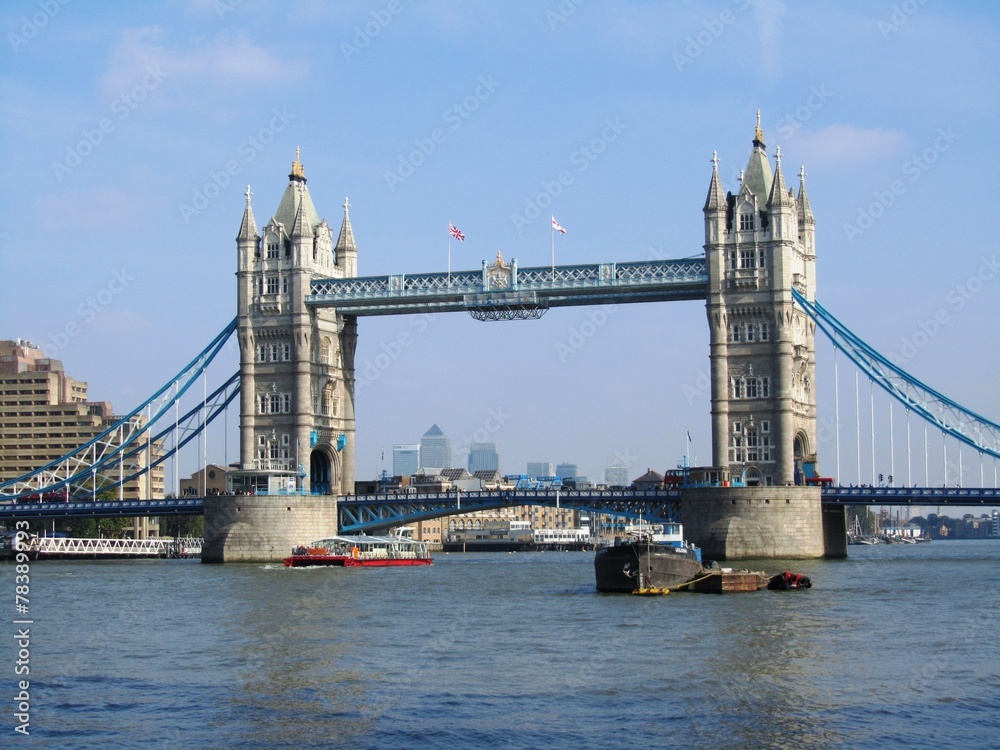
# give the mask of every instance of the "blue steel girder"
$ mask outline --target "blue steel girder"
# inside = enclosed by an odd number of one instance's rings
[[[181,499],[80,502],[45,502],[41,503],[7,502],[0,503],[0,520],[14,520],[78,518],[140,517],[182,515],[202,515],[204,511],[204,498],[185,498]]]
[[[827,505],[848,505],[852,504],[869,505],[1000,505],[1000,488],[926,487],[827,487],[822,489],[822,502]]]
[[[656,260],[620,263],[605,263],[519,269],[514,261],[499,278],[492,274],[496,267],[484,265],[482,271],[472,271],[314,280],[306,303],[315,307],[332,307],[343,314],[361,316],[466,311],[505,305],[545,308],[563,306],[705,299],[707,292],[708,277],[704,257],[674,260]]]
[[[378,530],[413,522],[465,513],[525,505],[552,507],[662,522],[674,520],[676,504],[680,497],[680,492],[676,490],[554,491],[550,490],[502,490],[496,491],[449,493],[431,493],[418,495],[383,495],[347,496],[338,501],[339,533],[353,533]]]

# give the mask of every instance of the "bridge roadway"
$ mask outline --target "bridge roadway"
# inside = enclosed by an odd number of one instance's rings
[[[380,529],[395,525],[462,513],[522,505],[543,505],[657,521],[671,518],[674,505],[680,498],[680,490],[595,490],[591,491],[505,490],[489,492],[435,493],[415,495],[355,495],[339,498],[338,515],[341,533]],[[204,512],[204,498],[104,502],[0,503],[0,520],[155,516],[200,515]],[[823,505],[909,505],[1000,506],[1000,488],[826,487],[822,489]]]
[[[516,262],[489,265],[484,261],[482,270],[314,280],[305,302],[310,306],[334,308],[343,315],[362,316],[441,312],[466,310],[482,320],[505,319],[498,311],[531,310],[542,312],[550,307],[578,305],[705,299],[709,283],[704,256],[686,259],[518,268]]]

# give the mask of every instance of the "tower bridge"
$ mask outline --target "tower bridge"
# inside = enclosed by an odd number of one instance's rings
[[[964,408],[905,373],[852,334],[816,300],[817,238],[803,170],[799,170],[797,192],[788,186],[779,148],[771,166],[758,118],[751,152],[736,193],[723,191],[715,154],[703,211],[705,239],[702,250],[686,258],[522,268],[499,255],[478,270],[358,277],[359,257],[346,199],[338,233],[316,212],[298,151],[277,210],[259,230],[249,188],[237,238],[237,318],[184,371],[102,436],[30,474],[0,482],[0,492],[14,499],[60,492],[90,492],[91,508],[75,507],[73,512],[97,514],[96,491],[125,482],[122,459],[144,451],[147,467],[168,460],[240,395],[240,464],[232,476],[234,494],[163,512],[206,513],[205,561],[278,559],[290,548],[338,530],[337,497],[341,497],[340,527],[358,530],[409,517],[432,517],[460,511],[458,498],[418,499],[412,507],[382,498],[352,499],[355,483],[355,361],[359,317],[461,311],[485,321],[540,318],[551,307],[704,299],[709,332],[712,464],[744,478],[746,487],[689,487],[668,498],[683,520],[689,537],[715,559],[750,557],[812,557],[847,554],[843,502],[915,502],[917,497],[951,503],[951,497],[934,490],[878,493],[872,488],[821,488],[802,484],[805,469],[818,465],[815,336],[818,327],[869,378],[915,415],[985,457],[1000,458],[1000,425]],[[180,420],[177,400],[209,363],[233,331],[240,346],[240,372]],[[658,498],[600,498],[586,499],[623,516],[652,508]],[[996,501],[996,489],[961,496],[963,504]],[[514,502],[515,495],[479,497],[483,508]],[[28,508],[11,508],[10,513],[29,514]],[[40,503],[39,513],[58,503]]]

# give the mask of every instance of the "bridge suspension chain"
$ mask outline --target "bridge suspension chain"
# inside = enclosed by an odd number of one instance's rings
[[[1000,458],[1000,425],[961,405],[925,384],[899,367],[858,337],[818,302],[811,302],[797,291],[793,290],[794,299],[830,340],[837,350],[844,352],[861,371],[909,410],[917,414],[942,432],[971,447],[984,455]]]
[[[238,373],[181,419],[171,420],[169,426],[153,433],[154,425],[166,423],[165,417],[198,378],[202,376],[236,330],[235,318],[197,355],[180,371],[145,401],[93,438],[63,456],[25,474],[0,482],[0,496],[13,499],[39,493],[64,492],[68,495],[83,488],[92,493],[118,488],[164,461],[195,436],[230,403],[239,391]],[[157,443],[172,432],[178,436],[177,444],[160,455],[162,447]],[[131,471],[143,450],[147,455],[146,465]],[[180,424],[184,423],[184,440],[180,440]],[[126,459],[131,473],[125,477]],[[198,421],[202,415],[209,417]]]

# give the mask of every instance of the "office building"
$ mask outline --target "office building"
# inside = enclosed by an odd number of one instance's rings
[[[411,476],[416,473],[420,466],[420,444],[395,444],[393,447],[393,476]]]
[[[628,469],[624,466],[617,465],[605,468],[604,480],[606,485],[610,487],[625,487],[629,485],[628,474]]]
[[[73,379],[65,373],[62,362],[45,356],[41,349],[22,339],[0,341],[0,434],[3,438],[0,448],[0,480],[12,479],[71,453],[119,420],[110,403],[89,401],[87,383]],[[162,465],[125,483],[116,494],[127,500],[163,498],[164,472]],[[126,477],[147,466],[151,458],[144,449],[125,459],[117,470]],[[157,518],[133,518],[132,534],[136,538],[159,535]],[[154,461],[162,449],[162,444],[154,442],[150,449]]]
[[[487,470],[499,471],[499,457],[495,443],[471,443],[468,456],[468,471],[473,474],[480,471],[489,471]]]
[[[578,477],[578,469],[576,464],[570,463],[561,463],[556,466],[555,475],[565,479]]]
[[[554,476],[554,465],[550,462],[528,462],[526,472],[529,477],[534,478],[544,476]]]
[[[435,423],[422,437],[420,443],[420,468],[451,468],[451,445],[449,439]]]

